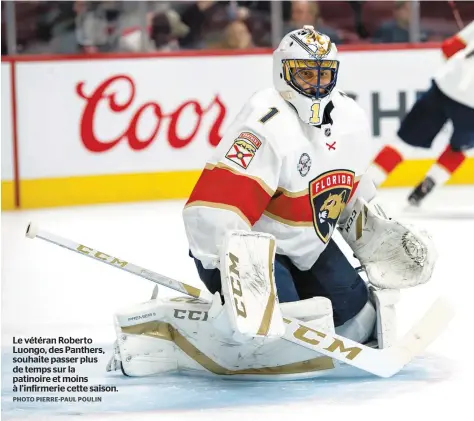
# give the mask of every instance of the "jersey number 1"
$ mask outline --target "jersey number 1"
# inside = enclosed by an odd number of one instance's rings
[[[320,104],[318,103],[314,103],[311,107],[312,115],[310,121],[310,123],[317,124],[320,122],[319,112],[320,108]]]
[[[260,123],[264,124],[267,122],[277,114],[279,113],[279,110],[277,108],[273,107],[271,107],[267,113],[261,118],[259,120]]]

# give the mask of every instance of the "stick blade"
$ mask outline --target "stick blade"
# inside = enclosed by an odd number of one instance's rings
[[[423,353],[424,350],[441,335],[455,315],[455,307],[448,298],[442,296],[437,298],[418,323],[403,337],[399,343],[392,348],[387,348],[387,353],[397,362],[394,366],[394,375],[417,356]]]

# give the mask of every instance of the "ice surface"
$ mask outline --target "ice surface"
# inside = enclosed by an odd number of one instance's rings
[[[403,212],[407,190],[382,190],[378,200],[397,218],[425,227],[432,234],[440,256],[433,279],[428,284],[404,291],[399,305],[400,333],[404,333],[440,293],[448,293],[459,309],[447,332],[420,357],[391,379],[380,379],[349,367],[335,376],[317,380],[274,382],[233,381],[216,378],[170,375],[152,378],[128,378],[104,372],[107,355],[101,355],[102,363],[78,368],[78,374],[90,376],[89,384],[117,385],[119,392],[102,394],[102,403],[12,403],[12,336],[90,336],[110,353],[113,340],[112,314],[122,307],[148,299],[154,286],[150,282],[39,240],[25,239],[24,232],[29,221],[36,220],[42,228],[201,288],[192,260],[187,257],[187,243],[181,219],[182,201],[82,207],[2,213],[2,420],[92,420],[170,420],[190,418],[194,420],[240,420],[268,416],[273,419],[351,419],[411,420],[422,417],[427,420],[445,419],[459,412],[469,420],[469,390],[472,384],[473,366],[470,353],[474,344],[472,340],[474,276],[472,263],[474,259],[474,188],[449,187],[434,193],[426,204],[426,209]],[[160,295],[177,295],[173,292],[160,287]]]

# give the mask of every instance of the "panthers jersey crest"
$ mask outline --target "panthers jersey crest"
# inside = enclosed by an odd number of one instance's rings
[[[333,170],[322,174],[311,181],[309,186],[310,190],[310,197],[313,213],[313,222],[316,233],[323,243],[327,243],[331,237],[337,222],[345,207],[350,198],[354,183],[354,172],[349,170]]]

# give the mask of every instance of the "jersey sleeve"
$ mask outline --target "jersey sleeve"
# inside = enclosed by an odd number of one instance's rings
[[[257,119],[253,117],[255,113],[251,112],[244,121],[240,119],[229,128],[202,172],[183,210],[183,219],[191,253],[208,269],[216,267],[219,250],[226,232],[233,229],[250,230],[263,213],[278,186],[281,164],[281,159],[276,152]]]
[[[449,58],[459,51],[465,48],[470,43],[474,42],[474,21],[473,21],[455,35],[445,40],[442,44],[442,50],[445,58]]]

